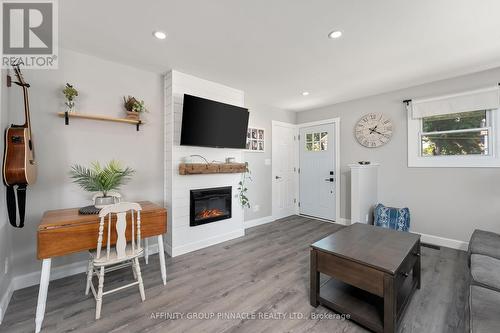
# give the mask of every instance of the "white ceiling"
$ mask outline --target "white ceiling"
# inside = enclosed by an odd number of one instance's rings
[[[500,0],[251,0],[105,0],[59,0],[61,46],[96,56],[158,72],[174,69],[244,90],[250,97],[263,103],[286,109],[299,111],[495,67],[500,66]],[[152,37],[152,30],[162,30],[168,33],[167,40],[160,41]],[[343,30],[343,37],[337,40],[329,40],[326,34],[335,29]],[[301,91],[310,91],[310,96],[303,97]]]

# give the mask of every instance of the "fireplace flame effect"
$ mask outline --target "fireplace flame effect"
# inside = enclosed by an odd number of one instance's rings
[[[197,219],[204,219],[216,217],[220,216],[225,215],[224,211],[223,211],[220,209],[214,208],[216,209],[206,209],[198,213],[196,216]]]

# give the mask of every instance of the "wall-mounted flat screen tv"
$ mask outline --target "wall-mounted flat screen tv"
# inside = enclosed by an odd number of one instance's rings
[[[218,102],[186,94],[184,96],[181,136],[180,145],[225,148],[246,149],[246,139],[249,115],[248,109]]]

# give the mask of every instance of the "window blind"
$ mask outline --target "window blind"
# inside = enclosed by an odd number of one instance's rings
[[[415,119],[426,117],[472,111],[497,109],[500,108],[500,87],[497,86],[487,88],[454,94],[423,99],[416,100],[412,100],[409,106],[412,113],[412,117]]]

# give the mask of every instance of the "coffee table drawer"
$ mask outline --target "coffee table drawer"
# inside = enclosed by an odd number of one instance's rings
[[[334,255],[326,252],[318,251],[317,254],[317,270],[343,282],[364,290],[376,295],[383,297],[384,293],[384,274],[383,272]]]
[[[420,256],[420,251],[419,244],[416,244],[408,254],[396,273],[395,278],[395,286],[396,290],[399,290],[409,276],[412,275],[412,271],[417,261],[419,254]]]

